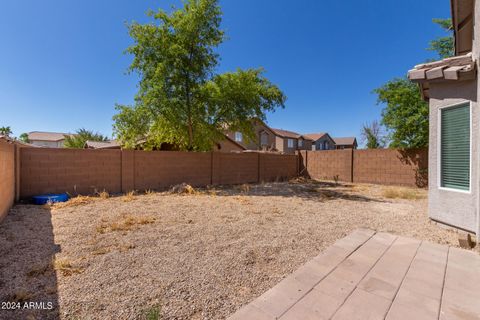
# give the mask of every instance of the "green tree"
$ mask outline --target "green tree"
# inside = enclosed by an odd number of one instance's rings
[[[11,127],[9,126],[3,126],[5,127],[0,127],[0,135],[6,136],[9,137],[12,133]]]
[[[76,131],[76,134],[70,135],[65,135],[65,138],[64,147],[69,148],[75,148],[79,149],[84,148],[86,141],[108,141],[108,138],[99,133],[97,133],[83,128]]]
[[[385,139],[383,136],[380,124],[376,121],[374,121],[370,124],[366,123],[368,124],[363,125],[361,134],[363,142],[365,143],[367,148],[370,149],[375,149],[384,148],[385,144]]]
[[[393,79],[374,91],[377,95],[377,103],[385,106],[382,111],[382,118],[381,123],[385,126],[389,133],[388,137],[391,142],[390,147],[395,148],[422,148],[428,146],[429,119],[428,118],[428,105],[421,96],[418,86],[410,81],[406,77]],[[452,23],[451,19],[433,19],[433,22],[441,26],[449,35],[431,41],[428,50],[435,51],[440,58],[446,58],[454,55],[455,51],[452,31]]]
[[[22,133],[19,137],[20,140],[25,143],[29,143],[30,142],[29,138],[28,133]]]
[[[143,24],[133,23],[128,26],[130,35],[135,43],[125,51],[135,57],[128,71],[138,73],[140,77],[139,89],[133,106],[117,105],[118,114],[114,116],[114,132],[124,147],[133,148],[139,139],[146,139],[146,147],[159,147],[164,142],[173,144],[183,150],[210,150],[214,142],[221,139],[226,128],[244,133],[246,137],[253,138],[252,118],[265,119],[265,112],[284,106],[286,98],[279,88],[270,82],[264,75],[263,69],[240,70],[223,74],[215,74],[219,58],[215,50],[225,39],[224,32],[220,29],[221,19],[221,11],[217,0],[186,0],[182,9],[176,10],[169,14],[161,10],[147,13],[156,23]]]
[[[422,98],[417,85],[405,78],[397,78],[374,90],[378,97],[378,102],[386,105],[382,111],[382,123],[386,128],[390,129],[389,138],[391,141],[390,147],[395,148],[420,148],[428,145],[428,132],[429,124],[428,119],[429,113],[428,104]]]
[[[436,52],[441,59],[446,58],[454,56],[455,52],[453,33],[453,27],[451,19],[433,19],[433,22],[439,25],[447,34],[446,36],[437,38],[437,39],[431,41],[428,50]]]

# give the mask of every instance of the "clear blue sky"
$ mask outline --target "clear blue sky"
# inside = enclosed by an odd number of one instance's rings
[[[222,59],[219,72],[238,68],[265,67],[268,78],[279,86],[288,97],[286,108],[267,116],[270,126],[301,132],[327,131],[334,136],[358,136],[363,123],[380,118],[381,106],[376,106],[376,98],[372,90],[391,78],[404,75],[413,65],[434,57],[434,53],[425,50],[430,39],[444,34],[430,19],[450,16],[449,0],[359,0],[336,1],[301,0],[223,0],[221,4],[224,12],[223,25],[229,38],[219,49]],[[0,6],[1,49],[0,54],[0,126],[11,126],[15,135],[34,130],[72,132],[82,126],[111,136],[115,103],[129,104],[133,101],[137,80],[135,76],[124,74],[132,58],[122,53],[131,43],[124,23],[128,21],[146,21],[145,12],[150,8],[178,6],[180,1],[90,0],[4,0]]]

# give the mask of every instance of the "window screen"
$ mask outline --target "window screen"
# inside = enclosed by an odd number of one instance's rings
[[[470,104],[462,104],[464,105],[441,109],[441,187],[462,190],[470,190]]]

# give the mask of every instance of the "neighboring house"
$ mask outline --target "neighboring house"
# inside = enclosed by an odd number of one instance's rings
[[[214,151],[230,153],[231,152],[241,152],[247,150],[244,146],[239,143],[236,142],[232,139],[226,135],[225,134],[225,139],[215,144]]]
[[[306,134],[303,136],[307,137],[313,141],[311,150],[331,150],[335,149],[335,143],[328,133],[308,133],[310,134]]]
[[[273,151],[277,151],[276,146],[276,136],[275,132],[262,121],[256,118],[253,125],[254,129],[255,140],[251,141],[244,136],[241,132],[237,132],[229,131],[225,134],[228,139],[234,142],[242,147],[246,150],[254,150]]]
[[[480,117],[478,69],[478,63],[480,56],[480,1],[466,0],[452,0],[452,18],[455,41],[455,57],[438,61],[418,65],[408,73],[409,79],[419,84],[424,99],[429,102],[430,131],[429,144],[429,216],[437,221],[476,233],[478,240],[480,232]]]
[[[230,131],[226,132],[226,136],[243,147],[247,150],[253,150],[268,151],[286,153],[294,153],[298,150],[311,150],[312,140],[305,136],[291,131],[280,129],[271,128],[262,121],[256,118],[253,125],[254,127],[254,133],[255,139],[252,141],[248,140],[241,132],[236,132]]]
[[[333,139],[335,143],[335,149],[357,149],[358,145],[357,141],[355,137],[338,137],[334,138]]]
[[[65,139],[65,135],[66,136],[70,135],[66,133],[44,132],[35,131],[28,133],[29,143],[33,145],[41,147],[54,148],[63,148]]]
[[[272,131],[276,134],[275,140],[275,144],[276,148],[279,152],[286,153],[294,153],[298,150],[312,150],[312,139],[298,133],[286,130],[272,128]]]

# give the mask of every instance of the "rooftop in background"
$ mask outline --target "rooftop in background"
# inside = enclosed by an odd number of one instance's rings
[[[291,138],[296,139],[300,138],[302,137],[307,139],[305,140],[311,140],[311,139],[305,136],[295,132],[281,129],[271,128],[270,129],[277,135],[286,138]]]
[[[49,132],[33,131],[29,133],[28,134],[28,138],[31,142],[32,140],[39,141],[48,141],[57,142],[65,139],[65,136],[72,135],[68,133]]]
[[[337,137],[332,139],[334,140],[334,141],[337,146],[348,145],[355,145],[356,143],[356,138],[354,137]]]
[[[322,133],[314,133],[304,134],[303,136],[308,138],[309,139],[313,141],[316,141],[320,139],[326,135],[328,134],[324,132],[320,132]]]
[[[85,146],[86,149],[120,149],[121,147],[119,143],[115,140],[110,140],[112,141],[86,141]]]

